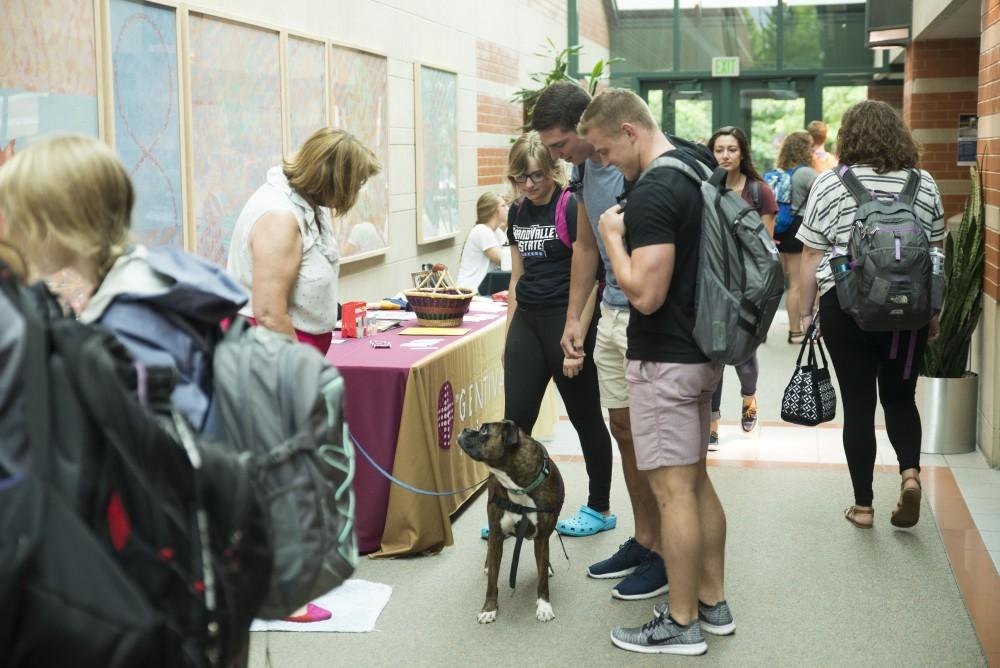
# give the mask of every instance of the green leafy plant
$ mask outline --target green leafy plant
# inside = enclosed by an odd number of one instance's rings
[[[972,337],[981,316],[985,245],[984,234],[985,210],[980,172],[973,165],[970,169],[971,188],[957,236],[949,232],[945,244],[944,298],[940,318],[940,334],[936,340],[928,344],[923,361],[922,375],[937,378],[961,378],[966,372]]]
[[[596,62],[589,75],[578,81],[569,74],[569,58],[580,54],[583,45],[572,45],[559,50],[551,40],[547,38],[547,46],[545,51],[535,53],[536,56],[548,57],[553,60],[553,68],[546,72],[535,72],[530,75],[531,80],[536,83],[538,87],[518,89],[513,95],[512,101],[523,103],[524,113],[524,124],[521,129],[526,132],[531,130],[531,116],[536,102],[543,90],[551,84],[560,81],[569,81],[583,85],[589,92],[593,96],[601,79],[605,77],[605,70],[610,71],[610,64],[624,60],[620,58],[601,59]]]

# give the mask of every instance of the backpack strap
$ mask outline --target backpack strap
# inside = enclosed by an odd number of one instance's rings
[[[762,206],[761,199],[761,188],[760,181],[752,178],[749,182],[749,190],[754,209],[759,212]]]
[[[836,171],[837,176],[859,206],[864,203],[872,200],[872,195],[869,190],[865,187],[847,165],[841,165]]]
[[[908,178],[904,187],[899,196],[899,200],[907,204],[912,206],[916,198],[919,191],[921,180],[921,175],[918,169],[914,168],[909,171]]]
[[[719,176],[721,170],[722,179],[724,179],[726,172],[720,168],[716,170],[714,174],[703,163],[698,162],[701,173],[700,175],[687,163],[676,158],[662,155],[651,161],[641,173],[636,183],[642,180],[648,173],[657,168],[665,166],[680,171],[694,181],[699,185],[704,181],[710,179],[718,186],[722,181],[715,182],[715,178]]]
[[[573,194],[568,188],[564,188],[560,194],[556,204],[555,221],[556,234],[561,241],[567,248],[572,249],[572,242],[568,228],[567,217],[566,212],[568,201]]]

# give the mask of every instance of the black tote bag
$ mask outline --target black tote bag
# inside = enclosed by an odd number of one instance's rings
[[[781,409],[781,419],[794,424],[813,426],[833,420],[836,414],[836,394],[833,388],[824,349],[821,341],[814,336],[815,328],[810,326],[797,357],[795,371],[783,394]],[[802,358],[808,346],[807,364],[802,366]],[[822,367],[817,365],[816,348],[822,361]]]

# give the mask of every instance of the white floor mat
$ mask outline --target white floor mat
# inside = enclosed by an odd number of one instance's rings
[[[250,630],[256,631],[326,632],[363,633],[373,631],[377,620],[391,597],[392,586],[358,579],[350,579],[334,590],[316,599],[313,603],[332,612],[332,617],[328,620],[306,623],[289,622],[276,620],[254,620]]]

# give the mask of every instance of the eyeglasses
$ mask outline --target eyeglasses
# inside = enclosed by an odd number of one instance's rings
[[[541,182],[546,178],[546,174],[542,171],[539,170],[530,174],[517,176],[513,177],[514,182],[520,185],[524,184],[529,180],[536,185]]]

